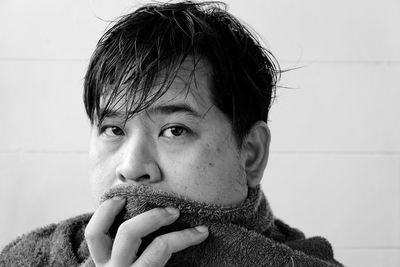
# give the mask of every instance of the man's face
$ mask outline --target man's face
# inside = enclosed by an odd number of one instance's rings
[[[93,194],[97,202],[103,193],[115,185],[123,183],[142,184],[147,184],[164,191],[171,192],[199,201],[227,205],[236,205],[245,199],[247,195],[247,185],[242,152],[238,147],[234,137],[231,124],[226,117],[212,102],[210,92],[210,70],[208,64],[197,64],[195,74],[190,85],[189,93],[185,90],[193,64],[190,59],[184,63],[179,71],[178,75],[167,92],[144,112],[136,114],[124,124],[124,114],[115,113],[105,119],[98,129],[94,123],[91,135],[90,152],[90,177]]]

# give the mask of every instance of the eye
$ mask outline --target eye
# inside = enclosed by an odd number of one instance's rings
[[[100,128],[100,133],[108,137],[123,136],[124,134],[124,132],[120,127],[116,126],[104,126]]]
[[[168,138],[172,138],[180,136],[183,134],[189,133],[188,132],[188,130],[186,128],[178,126],[173,126],[165,129],[161,132],[160,136],[163,136]]]

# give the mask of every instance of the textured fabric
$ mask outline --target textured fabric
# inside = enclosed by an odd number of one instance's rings
[[[114,188],[103,196],[103,200],[116,196],[123,196],[127,198],[127,203],[124,209],[117,217],[110,231],[110,236],[114,236],[119,225],[124,221],[136,215],[155,207],[175,207],[179,209],[181,214],[177,221],[171,225],[163,228],[144,238],[138,254],[159,234],[204,224],[209,226],[210,235],[207,240],[196,246],[190,247],[174,254],[168,262],[166,266],[343,266],[334,260],[331,245],[322,237],[305,238],[303,233],[274,218],[268,203],[259,187],[250,191],[247,199],[237,207],[226,207],[195,202],[172,194],[156,191],[146,186],[121,186]],[[88,252],[87,245],[83,237],[84,230],[92,214],[86,214],[37,230],[19,238],[4,248],[0,256],[0,266],[94,266]]]

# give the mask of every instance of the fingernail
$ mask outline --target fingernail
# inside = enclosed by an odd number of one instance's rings
[[[199,226],[196,226],[195,228],[198,232],[203,233],[208,232],[208,227],[203,225]]]
[[[179,214],[179,210],[175,208],[169,207],[165,208],[165,210],[171,215],[175,216]]]
[[[125,197],[120,196],[116,196],[114,197],[113,198],[113,199],[119,202],[125,202],[126,198],[125,200]]]

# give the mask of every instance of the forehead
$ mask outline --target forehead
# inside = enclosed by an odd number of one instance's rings
[[[178,103],[185,103],[195,108],[201,113],[201,111],[208,110],[213,104],[211,93],[211,83],[212,69],[206,60],[196,60],[192,57],[187,57],[181,65],[173,77],[165,90],[166,91],[147,107],[150,107],[156,105],[164,105]],[[145,99],[140,93],[135,92],[131,94],[130,90],[139,90],[136,88],[120,88],[120,90],[125,97],[121,97],[117,99],[112,99],[113,104],[111,109],[129,112],[135,108],[135,105],[140,105],[150,100],[150,98],[160,92],[165,84],[163,84],[163,77],[171,74],[161,73],[156,78]],[[110,93],[102,96],[100,102],[100,109],[105,108],[105,103],[109,102],[111,96]],[[128,95],[136,95],[132,99]],[[126,108],[128,104],[131,108]]]
[[[211,97],[211,69],[209,65],[206,61],[202,60],[196,62],[191,58],[187,58],[180,67],[175,78],[166,92],[156,103],[162,104],[177,101],[181,102],[182,101],[187,102],[196,106],[201,109],[208,108],[212,104]],[[153,90],[158,90],[157,85]]]

